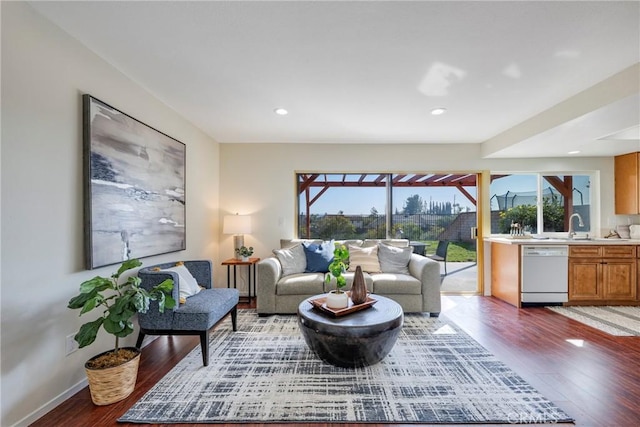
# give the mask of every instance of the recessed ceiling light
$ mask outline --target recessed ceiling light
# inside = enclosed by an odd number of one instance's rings
[[[288,113],[288,111],[286,109],[282,108],[277,108],[273,111],[278,115],[287,115]]]
[[[572,154],[571,155],[580,153],[580,151],[579,150],[575,150],[573,151],[569,151],[568,154]]]
[[[434,115],[440,115],[444,114],[447,110],[447,109],[443,107],[439,107],[431,110],[431,114]]]

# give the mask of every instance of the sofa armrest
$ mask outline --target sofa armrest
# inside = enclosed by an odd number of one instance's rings
[[[416,254],[412,254],[409,266],[410,274],[421,282],[422,288],[422,299],[423,297],[422,308],[422,312],[428,312],[435,316],[439,315],[441,308],[441,301],[440,288],[441,284],[440,271],[440,266],[438,262],[426,257]]]
[[[275,313],[276,291],[276,285],[282,275],[282,267],[275,255],[262,260],[257,263],[257,310],[258,314],[270,314]]]

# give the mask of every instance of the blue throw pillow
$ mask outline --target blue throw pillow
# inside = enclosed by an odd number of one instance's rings
[[[333,253],[335,248],[335,244],[333,240],[319,244],[315,243],[303,243],[303,247],[306,255],[307,264],[305,272],[320,272],[324,273],[328,272],[329,265],[333,260]]]

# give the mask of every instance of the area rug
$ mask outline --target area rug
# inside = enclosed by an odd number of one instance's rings
[[[181,361],[117,421],[136,423],[173,423],[306,422],[334,423],[339,422],[459,424],[466,423],[545,423],[572,422],[571,418],[475,341],[452,323],[422,315],[406,315],[403,330],[391,353],[381,362],[373,366],[356,369],[338,368],[320,361],[308,348],[298,329],[296,316],[259,317],[252,310],[239,310],[238,332],[231,332],[230,321],[225,321],[211,334],[210,365],[203,367],[199,346]]]
[[[640,307],[630,306],[571,306],[565,307],[551,306],[546,308],[565,316],[612,335],[619,336],[640,336]]]

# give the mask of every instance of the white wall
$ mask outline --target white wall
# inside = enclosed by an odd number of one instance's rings
[[[220,208],[222,213],[238,212],[253,215],[253,233],[245,238],[245,243],[253,245],[256,249],[255,256],[262,257],[270,255],[272,249],[278,247],[280,238],[292,238],[295,232],[295,173],[312,171],[329,172],[427,172],[447,171],[536,172],[548,171],[585,172],[598,171],[600,186],[594,183],[594,200],[601,199],[601,205],[596,207],[596,217],[606,218],[613,213],[613,158],[515,159],[480,159],[480,146],[476,144],[438,145],[433,144],[421,145],[382,145],[349,144],[337,145],[309,144],[221,144],[221,188]],[[220,234],[221,253],[230,254],[232,250],[232,237]],[[247,180],[237,178],[246,175]]]
[[[144,265],[177,259],[218,258],[219,145],[139,86],[33,11],[25,2],[1,2],[2,32],[2,138],[1,287],[1,426],[27,424],[57,403],[85,379],[83,364],[90,356],[113,347],[113,340],[102,331],[96,344],[65,357],[65,336],[76,332],[81,324],[90,319],[66,308],[67,301],[76,294],[80,283],[92,276],[112,274],[114,266],[85,272],[83,256],[82,149],[81,93],[89,93],[157,129],[185,143],[187,147],[187,251],[142,259]],[[124,343],[134,344],[135,333]]]

